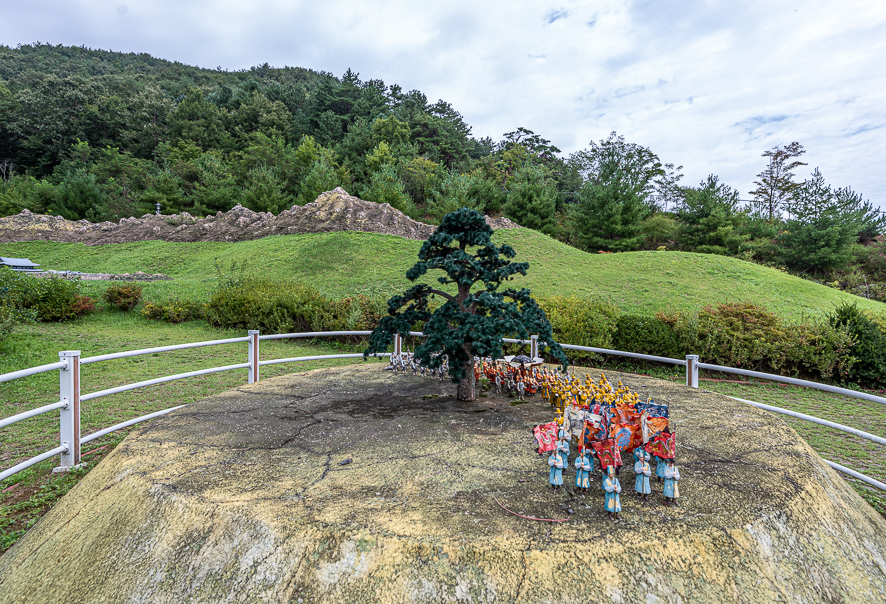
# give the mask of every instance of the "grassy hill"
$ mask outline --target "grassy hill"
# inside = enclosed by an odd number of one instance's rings
[[[402,290],[408,283],[403,274],[415,261],[421,242],[392,236],[353,232],[337,232],[281,236],[236,243],[177,243],[157,241],[88,247],[78,244],[43,242],[0,244],[0,256],[28,257],[48,269],[119,273],[141,271],[166,273],[176,280],[148,284],[146,294],[149,299],[174,295],[204,297],[215,287],[216,279],[215,261],[228,268],[235,262],[246,267],[247,272],[275,279],[300,281],[314,285],[329,297],[339,298],[357,294],[385,296]],[[784,318],[820,316],[842,300],[856,300],[860,307],[886,311],[881,303],[863,299],[773,270],[727,257],[678,252],[640,252],[616,254],[588,254],[528,229],[498,230],[495,241],[512,245],[517,251],[517,260],[530,262],[529,276],[514,280],[515,287],[527,286],[540,295],[606,296],[628,313],[653,314],[658,311],[691,310],[707,304],[734,301],[748,301],[765,306]],[[88,286],[98,291],[107,285],[100,282]]]

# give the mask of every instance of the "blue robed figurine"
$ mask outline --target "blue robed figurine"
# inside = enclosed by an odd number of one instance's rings
[[[665,505],[677,504],[676,500],[679,496],[679,491],[677,483],[680,479],[679,471],[673,459],[667,459],[664,469],[664,480],[663,493],[665,497]]]
[[[553,450],[548,461],[550,467],[549,476],[549,482],[554,490],[558,490],[563,484],[563,469],[565,465],[563,455],[559,450]]]
[[[619,481],[615,475],[615,467],[610,465],[607,469],[607,474],[603,481],[603,488],[605,492],[605,499],[604,506],[609,515],[610,519],[616,520],[620,519],[618,515],[621,510],[620,497],[621,487]]]
[[[561,427],[558,433],[558,437],[557,450],[563,455],[563,460],[564,468],[568,467],[568,459],[570,452],[570,448],[569,441],[567,438],[565,430]]]
[[[648,461],[650,454],[638,447],[635,451],[635,457],[637,460],[634,465],[634,471],[636,475],[635,482],[635,490],[640,498],[645,502],[648,496],[651,492],[650,477],[652,472]],[[641,452],[637,454],[638,449]]]
[[[665,460],[657,456],[654,456],[656,463],[655,471],[655,475],[660,481],[665,478],[665,466],[666,468]]]
[[[588,448],[580,447],[578,456],[575,461],[576,475],[575,486],[586,493],[590,485],[590,474],[593,470],[593,458],[590,454]]]

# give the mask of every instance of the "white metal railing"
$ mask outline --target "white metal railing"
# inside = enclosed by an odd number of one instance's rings
[[[260,367],[275,364],[319,360],[362,358],[362,354],[315,355],[260,361],[259,344],[261,340],[370,335],[371,331],[337,331],[260,335],[259,331],[250,330],[246,337],[233,338],[126,351],[80,359],[80,351],[59,352],[60,362],[0,374],[0,383],[58,369],[60,378],[59,401],[0,420],[0,428],[55,410],[60,410],[59,446],[22,462],[0,473],[0,480],[56,455],[61,457],[60,470],[80,464],[81,445],[123,428],[157,417],[186,406],[182,405],[141,416],[83,436],[80,429],[80,404],[86,401],[139,388],[192,377],[240,369],[248,369],[247,383],[259,382]],[[116,359],[193,348],[247,342],[247,362],[205,369],[146,380],[81,395],[80,365]],[[687,387],[698,388],[698,370],[705,369],[731,373],[802,386],[884,404],[886,398],[834,386],[772,374],[699,362],[699,355],[686,355],[685,360],[601,348],[562,344],[562,348],[671,364],[685,367]],[[860,430],[804,414],[743,399],[734,399],[776,413],[787,415],[846,432],[885,446],[886,439]],[[825,460],[831,467],[886,492],[886,484],[838,464]],[[505,343],[530,345],[531,357],[538,357],[539,346],[547,345],[534,334],[529,340],[504,338]],[[394,337],[394,352],[374,355],[379,358],[402,353],[403,337]],[[424,337],[422,332],[410,331],[409,336]]]

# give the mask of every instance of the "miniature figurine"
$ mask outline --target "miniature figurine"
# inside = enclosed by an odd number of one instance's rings
[[[635,451],[639,450],[640,452],[638,461],[634,464],[634,470],[636,475],[635,484],[635,490],[642,501],[648,501],[648,496],[651,492],[650,478],[651,474],[651,469],[647,460],[650,455],[638,447]]]
[[[561,426],[558,432],[558,439],[557,450],[560,451],[563,457],[564,468],[568,467],[568,459],[570,452],[569,438],[568,438],[566,430],[563,429],[563,422],[561,417]]]
[[[676,500],[679,496],[679,491],[677,483],[680,479],[679,471],[673,459],[667,459],[664,471],[664,481],[663,492],[665,499],[665,505],[677,504]]]
[[[590,476],[593,469],[593,459],[590,454],[588,448],[580,447],[578,456],[575,461],[576,474],[575,485],[582,493],[586,493],[590,485]]]
[[[619,514],[621,510],[620,498],[621,486],[615,474],[615,470],[614,466],[608,466],[607,473],[603,481],[603,488],[605,492],[605,501],[604,506],[609,515],[610,519],[614,521],[619,519]]]
[[[657,455],[654,456],[656,462],[655,475],[660,483],[665,477],[665,463],[663,459]]]
[[[559,448],[552,451],[548,462],[550,467],[549,476],[549,482],[553,490],[559,491],[561,486],[563,485],[563,469],[565,466],[563,456],[559,449]]]
[[[652,434],[650,429],[648,425],[648,412],[644,410],[642,413],[640,421],[641,425],[642,442],[644,446],[649,440]]]

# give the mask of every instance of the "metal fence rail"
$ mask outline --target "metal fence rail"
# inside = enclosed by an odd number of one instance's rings
[[[839,394],[874,402],[886,405],[886,398],[859,391],[793,378],[749,370],[702,363],[698,363],[699,368],[752,377],[812,388],[832,393]]]
[[[59,401],[0,420],[0,428],[43,414],[60,410],[59,446],[22,462],[0,473],[0,480],[56,455],[60,455],[60,469],[66,469],[80,464],[81,445],[116,431],[168,413],[187,405],[182,405],[138,417],[83,436],[80,429],[80,404],[90,400],[135,389],[202,375],[240,369],[248,369],[247,383],[259,382],[261,366],[317,360],[363,358],[362,354],[317,355],[277,359],[260,360],[260,341],[267,340],[347,336],[369,336],[371,331],[332,331],[261,335],[258,331],[250,330],[247,336],[134,350],[82,358],[79,351],[59,352],[60,362],[0,374],[0,383],[55,370],[59,371]],[[186,349],[247,342],[247,362],[199,370],[151,379],[81,395],[80,365],[117,359]],[[619,356],[685,367],[687,387],[698,388],[698,372],[702,368],[813,388],[886,405],[886,398],[834,386],[772,374],[699,362],[698,355],[686,355],[685,360],[594,347],[560,344],[565,349]],[[849,433],[881,445],[886,445],[886,439],[860,430],[804,414],[743,399],[735,398],[740,401],[771,412],[787,415]],[[838,464],[824,460],[833,468],[886,492],[886,484]],[[534,334],[529,340],[504,338],[505,343],[529,345],[532,357],[538,357],[540,343]],[[393,353],[371,355],[377,357],[387,357],[403,353],[403,338],[397,334],[394,339]],[[410,331],[408,336],[425,337],[423,332]]]

